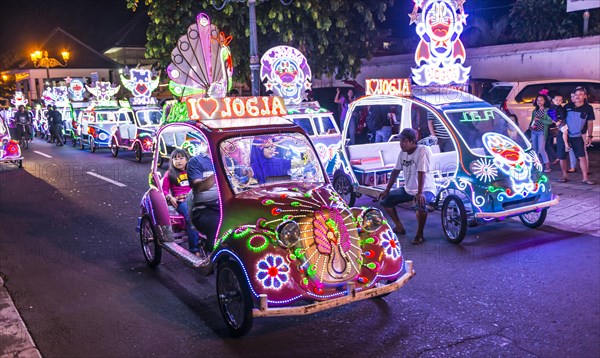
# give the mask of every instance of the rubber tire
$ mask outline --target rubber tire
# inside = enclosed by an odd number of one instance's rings
[[[96,147],[94,139],[91,135],[88,139],[88,143],[90,148],[89,148],[91,153],[95,153],[96,151]]]
[[[530,228],[536,228],[542,225],[544,222],[546,218],[547,214],[547,208],[545,208],[540,211],[539,216],[535,221],[531,221],[525,218],[525,215],[531,214],[534,212],[520,215],[519,216],[520,219],[524,225]]]
[[[162,167],[164,163],[164,158],[160,157],[159,158],[157,163],[157,167],[159,168],[163,168]]]
[[[162,257],[162,248],[159,243],[153,226],[150,220],[146,215],[142,219],[140,227],[140,240],[144,257],[149,267],[154,269],[160,264]],[[153,239],[150,243],[150,236]]]
[[[72,147],[76,147],[77,143],[77,137],[73,136],[72,138],[71,136],[72,142]]]
[[[83,137],[80,137],[79,142],[79,148],[80,150],[84,150],[85,148],[84,141]]]
[[[467,226],[467,219],[466,210],[463,202],[458,196],[454,195],[450,195],[445,198],[443,203],[441,212],[442,226],[446,239],[450,242],[454,244],[459,244],[464,238],[466,234]],[[453,237],[447,232],[450,231],[446,228],[447,224],[447,216],[449,207],[452,202],[454,203],[458,212],[458,216],[457,220],[460,227],[456,236],[457,237]]]
[[[336,191],[340,196],[346,202],[349,207],[353,207],[355,203],[356,199],[356,194],[350,180],[346,174],[340,174],[335,176],[333,182],[333,186]],[[349,189],[350,192],[345,194],[341,193],[344,191]]]
[[[230,261],[223,261],[218,264],[216,288],[219,306],[222,316],[227,326],[232,337],[240,337],[249,332],[253,324],[253,314],[252,316],[253,302],[252,297],[245,276],[237,263]],[[234,308],[236,312],[232,311]]]
[[[119,152],[119,148],[116,144],[114,140],[114,138],[111,142],[111,153],[113,157],[117,157]]]
[[[139,142],[136,142],[133,149],[135,154],[135,158],[137,162],[141,162],[143,155],[141,145],[140,146]]]
[[[24,161],[20,160],[18,162],[18,168],[22,168],[23,166],[23,162]]]

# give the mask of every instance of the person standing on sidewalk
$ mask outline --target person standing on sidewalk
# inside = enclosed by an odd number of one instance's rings
[[[592,106],[585,102],[586,92],[584,88],[580,86],[573,91],[572,95],[573,103],[568,104],[565,108],[566,110],[566,121],[568,128],[568,132],[569,140],[572,150],[577,158],[579,158],[579,162],[583,178],[583,183],[590,185],[596,184],[589,179],[588,174],[588,162],[585,147],[591,143],[592,139],[592,122],[595,118]],[[563,175],[559,182],[566,182],[568,179],[566,151],[564,147],[558,147],[558,154]]]
[[[531,133],[531,142],[533,149],[540,155],[545,166],[544,172],[549,173],[551,170],[548,155],[545,149],[548,130],[549,126],[553,123],[551,118],[549,117],[548,112],[550,101],[546,95],[538,95],[534,103],[535,108],[532,114],[529,126]]]

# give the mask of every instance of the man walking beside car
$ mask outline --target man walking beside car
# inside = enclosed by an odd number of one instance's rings
[[[565,106],[566,112],[566,121],[568,128],[568,135],[571,149],[579,160],[581,170],[583,177],[583,183],[590,185],[596,184],[588,179],[588,161],[586,155],[585,147],[591,143],[592,139],[593,121],[595,118],[593,108],[585,100],[586,96],[586,92],[584,88],[579,86],[572,92],[573,96],[573,102]],[[558,182],[567,182],[567,154],[564,146],[559,144],[557,150],[563,176]]]

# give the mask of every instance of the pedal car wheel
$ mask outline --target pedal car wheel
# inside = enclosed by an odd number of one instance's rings
[[[236,337],[244,336],[251,328],[253,323],[253,317],[252,313],[253,303],[251,295],[244,276],[237,263],[226,261],[219,264],[217,272],[217,295],[220,309],[224,320],[228,327],[231,336]]]
[[[77,138],[75,137],[71,137],[72,140],[71,145],[72,143],[72,147],[76,147],[77,143]]]
[[[536,228],[540,226],[544,223],[547,213],[547,207],[539,212],[534,211],[534,212],[527,213],[520,215],[519,216],[520,219],[525,226],[532,228]]]
[[[96,147],[95,143],[94,138],[90,136],[88,141],[89,141],[90,152],[93,153],[96,151]]]
[[[467,226],[467,217],[465,207],[461,199],[455,195],[448,195],[443,202],[441,216],[444,233],[448,241],[455,244],[460,243],[465,237]]]
[[[143,154],[141,146],[137,141],[134,146],[135,157],[136,161],[141,162]]]
[[[140,230],[140,239],[144,257],[148,265],[152,268],[156,267],[160,264],[162,256],[162,248],[159,243],[155,233],[154,228],[151,222],[147,216],[142,219]]]
[[[22,168],[23,166],[22,160],[19,160],[18,163],[18,168]]]
[[[119,152],[119,148],[116,143],[114,139],[111,142],[111,152],[113,156],[113,157],[117,157]]]
[[[349,207],[352,207],[355,203],[356,198],[356,194],[353,187],[351,182],[347,175],[341,174],[334,177],[333,185],[335,190],[340,196],[346,202]]]
[[[161,156],[158,160],[157,166],[158,168],[162,168],[162,167],[164,163],[164,158],[162,157]]]
[[[82,150],[84,149],[84,142],[83,137],[80,137],[79,142],[79,149]]]

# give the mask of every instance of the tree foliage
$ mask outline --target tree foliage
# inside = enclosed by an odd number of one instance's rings
[[[543,1],[535,0],[517,0],[514,5],[510,13],[510,20],[515,40],[522,42],[528,42],[558,39],[580,36],[580,14],[573,12],[570,13],[566,12],[566,0],[547,0]]]
[[[256,0],[256,17],[258,37],[258,52],[259,56],[273,46],[286,45],[298,48],[307,58],[315,77],[319,77],[324,74],[333,75],[337,78],[355,77],[360,71],[360,58],[371,58],[376,48],[375,39],[377,33],[376,21],[384,22],[386,9],[393,4],[395,0],[293,0],[291,4],[286,6],[279,0]],[[158,59],[161,66],[165,67],[170,61],[170,54],[178,39],[195,20],[196,15],[201,12],[207,13],[213,22],[220,30],[233,37],[230,47],[233,55],[235,70],[234,76],[239,80],[247,80],[249,76],[249,12],[247,2],[229,2],[219,12],[213,5],[219,6],[223,5],[223,0],[198,1],[186,0],[126,0],[128,8],[135,11],[140,3],[146,5],[151,21],[147,33],[146,57]]]

